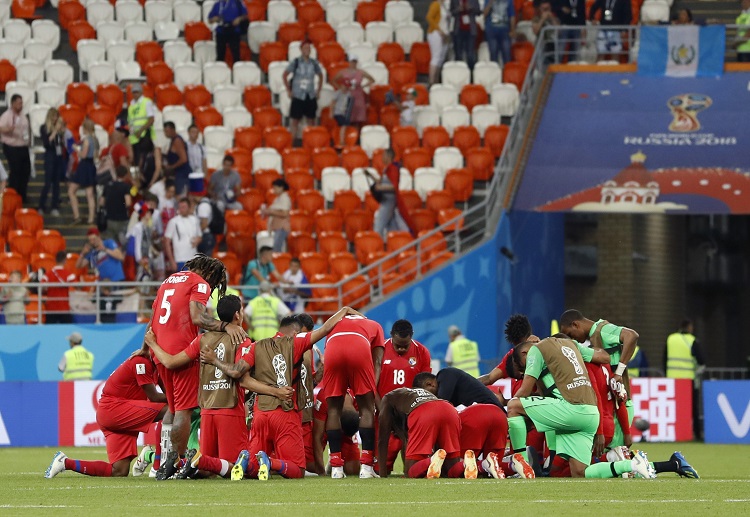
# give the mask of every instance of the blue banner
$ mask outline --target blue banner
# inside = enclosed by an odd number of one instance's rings
[[[722,24],[702,27],[695,25],[688,26],[662,26],[656,27],[642,26],[640,32],[638,63],[638,73],[643,75],[681,77],[715,77],[723,75],[725,46],[725,28]]]
[[[22,380],[27,381],[47,381],[62,380],[62,375],[58,370],[58,363],[69,346],[67,338],[72,332],[79,332],[83,337],[83,346],[95,355],[93,374],[93,379],[106,379],[131,353],[142,345],[146,324],[113,324],[91,325],[10,325],[3,327],[3,339],[0,343],[0,381]]]
[[[10,446],[14,447],[25,446],[57,446],[59,441],[58,436],[58,382],[43,383],[29,382],[0,382],[0,446]]]
[[[704,435],[706,443],[741,444],[750,444],[750,381],[707,381],[702,384],[704,416]]]

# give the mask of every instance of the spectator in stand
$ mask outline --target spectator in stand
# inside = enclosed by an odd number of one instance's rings
[[[164,154],[161,148],[155,146],[151,151],[146,154],[143,160],[143,166],[140,170],[140,174],[137,180],[138,188],[149,189],[159,182],[164,180],[163,161]]]
[[[416,104],[417,92],[415,88],[409,88],[406,93],[403,102],[395,101],[395,105],[400,109],[400,126],[415,126],[414,115],[414,111]]]
[[[560,25],[560,21],[555,14],[552,8],[551,0],[541,0],[538,5],[536,14],[532,21],[532,29],[534,33],[538,38],[544,27],[551,26],[556,26]],[[556,46],[555,36],[553,32],[546,32],[544,36],[543,48],[545,57],[545,63],[553,62],[555,58]]]
[[[46,298],[45,303],[47,314],[46,319],[46,323],[71,323],[70,307],[69,302],[69,287],[62,285],[58,286],[50,286],[45,289]],[[73,272],[67,270],[65,266],[67,255],[66,251],[61,251],[56,254],[56,265],[43,276],[40,280],[42,283],[63,284],[75,282],[77,275]]]
[[[322,70],[318,61],[310,57],[311,45],[310,40],[303,40],[300,47],[301,55],[290,62],[283,74],[283,80],[288,94],[291,99],[290,114],[290,131],[293,139],[299,139],[298,129],[300,121],[303,117],[307,125],[313,125],[317,115],[317,102],[323,82]],[[314,86],[316,76],[318,80],[318,87]],[[290,82],[289,75],[293,76]]]
[[[750,29],[745,28],[737,31],[735,42],[737,50],[737,60],[740,62],[750,62]],[[736,19],[736,25],[741,26],[746,26],[750,25],[750,0],[741,0],[741,12]]]
[[[227,209],[242,209],[242,205],[237,200],[241,191],[241,178],[238,172],[233,168],[236,160],[230,155],[225,155],[222,162],[222,169],[211,175],[208,187],[208,194],[210,198],[223,213]]]
[[[269,282],[264,281],[259,284],[259,295],[248,302],[243,315],[248,326],[248,333],[252,339],[256,342],[260,340],[274,337],[279,329],[279,323],[283,318],[291,313],[290,309],[277,297],[273,293],[273,287]]]
[[[358,57],[355,55],[349,55],[349,67],[338,72],[332,82],[334,87],[351,95],[352,103],[349,123],[360,128],[367,122],[367,100],[365,89],[375,82],[374,78],[368,73],[358,68]],[[342,124],[341,133],[341,141],[343,145],[346,126]]]
[[[137,267],[136,279],[139,283],[158,279],[157,272],[158,267],[157,260],[160,251],[154,248],[160,239],[153,216],[154,209],[146,203],[142,203],[139,212],[139,220],[128,233],[128,237],[133,239],[132,244],[133,254]]]
[[[501,54],[503,65],[511,61],[511,42],[515,39],[516,19],[514,4],[512,0],[487,0],[483,13],[485,20],[485,36],[489,46],[490,57],[493,62],[497,62]]]
[[[200,243],[198,246],[198,252],[211,256],[216,243],[215,235],[211,232],[210,225],[213,219],[213,211],[211,199],[203,193],[196,193],[192,196],[195,208],[195,215],[197,216],[202,234]]]
[[[599,24],[604,27],[609,26],[618,26],[629,25],[632,20],[631,0],[596,0],[589,11],[589,19],[592,24]],[[617,59],[623,50],[621,30],[599,30],[597,33],[597,50],[599,54],[599,59]],[[601,10],[600,20],[597,22],[597,15]]]
[[[460,61],[465,61],[468,65],[471,70],[476,62],[476,49],[477,29],[476,16],[479,16],[482,12],[479,5],[478,0],[451,0],[450,5],[451,14],[454,20],[453,36],[454,54],[454,59]]]
[[[282,276],[281,284],[283,284],[281,289],[282,293],[281,298],[289,309],[294,313],[303,313],[305,309],[306,298],[311,297],[311,290],[301,286],[309,282],[301,268],[300,260],[296,257],[290,260],[289,268]]]
[[[27,289],[20,285],[15,286],[5,285],[0,289],[0,300],[3,304],[3,312],[6,324],[25,324],[25,302],[28,295]],[[21,284],[22,280],[21,272],[16,270],[10,273],[8,280],[8,284]]]
[[[0,141],[2,141],[3,152],[8,162],[9,172],[8,186],[21,195],[24,205],[27,201],[27,188],[31,173],[31,160],[29,148],[31,140],[31,131],[28,116],[23,113],[23,98],[18,94],[13,94],[10,99],[9,108],[0,117]]]
[[[145,157],[154,150],[154,146],[155,132],[153,126],[155,115],[155,108],[152,100],[143,95],[142,84],[134,84],[131,89],[133,97],[128,107],[128,117],[127,124],[130,131],[129,140],[133,150],[133,158],[134,164],[142,170],[144,169]]]
[[[205,175],[208,169],[207,164],[205,149],[204,145],[198,142],[200,132],[197,126],[194,124],[188,127],[188,134],[189,138],[187,144],[187,152],[190,168],[192,172],[201,172]]]
[[[169,221],[164,234],[164,247],[167,266],[170,272],[181,271],[186,262],[196,255],[198,245],[201,241],[201,231],[198,218],[192,214],[189,200],[183,196],[178,203],[177,215]]]
[[[400,175],[400,164],[394,161],[394,154],[392,149],[385,149],[382,154],[384,169],[375,187],[376,191],[381,192],[380,206],[375,214],[373,230],[386,238],[388,231],[410,231],[407,221],[408,212],[398,193],[398,187]]]
[[[58,217],[60,204],[60,184],[65,177],[67,166],[67,151],[64,139],[65,129],[65,122],[56,108],[50,108],[47,113],[45,123],[40,126],[40,135],[45,152],[44,157],[44,184],[40,196],[38,211],[43,215],[47,209],[47,197],[51,189],[52,196],[50,216]]]
[[[578,52],[586,22],[586,8],[585,1],[579,0],[557,0],[553,5],[553,9],[562,26],[571,26],[580,28],[565,29],[558,32],[557,49],[557,62],[560,63],[568,62],[577,60]]]
[[[177,134],[176,128],[173,122],[169,121],[164,123],[164,135],[170,141],[166,151],[165,162],[163,168],[165,176],[174,178],[178,195],[184,195],[188,192],[189,182],[189,176],[191,169],[188,159],[186,143],[182,137]]]
[[[96,166],[93,158],[98,155],[99,144],[95,134],[95,126],[92,120],[86,118],[81,126],[82,136],[80,145],[73,146],[79,157],[78,167],[68,183],[68,194],[73,214],[73,224],[79,224],[83,222],[79,214],[79,208],[77,196],[77,191],[81,188],[85,189],[88,206],[88,217],[87,224],[91,225],[95,223],[94,217],[96,208],[94,189],[96,182]]]
[[[216,41],[217,61],[225,61],[226,49],[228,46],[233,58],[233,63],[240,62],[240,40],[243,35],[241,33],[241,26],[242,22],[248,19],[247,9],[243,2],[236,0],[218,0],[213,6],[209,14],[208,21],[211,23],[216,23]]]
[[[112,281],[119,282],[125,279],[123,268],[123,263],[125,256],[123,252],[115,241],[111,239],[102,240],[99,230],[94,226],[87,231],[87,240],[82,249],[76,267],[81,268],[87,267],[92,270],[96,270],[99,278],[108,278]]]
[[[445,60],[448,48],[450,19],[451,19],[449,0],[433,0],[429,7],[426,17],[428,28],[427,40],[430,48],[431,56],[429,71],[429,86],[439,82],[440,70]]]
[[[678,10],[676,17],[672,21],[672,25],[693,25],[694,23],[692,12],[689,8],[682,8]]]
[[[170,179],[161,179],[152,186],[148,191],[158,199],[158,210],[157,214],[162,221],[164,228],[168,222],[176,213],[176,188],[174,180]]]
[[[280,282],[282,276],[276,271],[274,263],[272,262],[273,248],[266,246],[262,246],[258,254],[258,258],[248,262],[243,278],[242,284],[250,289],[243,290],[243,295],[245,299],[250,300],[258,295],[258,287],[262,281]]]
[[[105,207],[107,216],[107,228],[105,232],[105,236],[113,239],[121,245],[126,241],[125,237],[129,220],[129,210],[133,203],[130,193],[131,187],[129,170],[125,167],[119,165],[116,169],[116,180],[105,187],[104,193],[99,202]]]
[[[275,197],[271,205],[267,208],[261,207],[261,215],[264,217],[269,216],[268,229],[273,232],[274,242],[273,247],[273,251],[278,252],[283,252],[288,234],[291,230],[290,223],[290,211],[292,207],[291,199],[288,193],[289,187],[288,183],[283,179],[280,178],[273,181],[272,186],[272,191]]]
[[[99,169],[106,165],[110,166],[112,173],[112,181],[116,180],[115,169],[119,166],[125,167],[129,170],[132,164],[132,150],[127,139],[128,134],[128,130],[118,122],[115,126],[116,128],[109,136],[109,145],[101,150],[99,157]],[[97,183],[101,185],[101,180],[97,176]]]

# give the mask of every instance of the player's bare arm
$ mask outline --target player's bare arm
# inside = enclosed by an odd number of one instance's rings
[[[365,316],[354,309],[344,306],[332,316],[319,328],[312,331],[311,334],[310,343],[313,344],[320,340],[331,332],[336,324],[347,315],[354,315],[362,317]]]
[[[325,468],[323,459],[324,453],[323,435],[325,434],[325,421],[317,419],[313,419],[313,451],[316,473],[321,476],[325,475]]]
[[[621,354],[620,361],[620,365],[627,365],[632,358],[634,352],[638,342],[639,334],[633,330],[625,327],[621,330],[620,337],[620,341],[623,347]],[[622,372],[618,373],[620,366],[618,365],[617,370],[613,373],[615,373],[614,377],[618,382],[622,382]]]
[[[384,346],[378,346],[372,349],[372,355],[374,368],[375,378],[375,383],[376,387],[379,384],[382,367],[382,363],[384,352]]]
[[[200,354],[201,362],[203,363],[210,364],[218,368],[228,376],[234,379],[240,379],[251,369],[248,363],[242,359],[238,360],[236,363],[232,364],[219,360],[213,350],[202,350]]]
[[[149,329],[145,337],[145,343],[153,352],[156,358],[168,369],[176,369],[184,366],[190,363],[193,360],[183,351],[175,355],[169,354],[160,347],[157,342],[153,331]]]
[[[270,386],[259,381],[250,375],[249,373],[245,373],[240,380],[240,385],[247,390],[253,392],[263,395],[266,395],[289,401],[292,400],[294,393],[294,389],[289,386],[280,387]]]
[[[488,386],[493,384],[497,381],[501,379],[506,377],[505,372],[500,368],[496,367],[487,374],[483,375],[478,378],[479,381]]]
[[[155,385],[151,384],[143,385],[141,387],[147,396],[149,401],[157,403],[167,403],[166,395],[156,389]]]
[[[378,421],[378,459],[379,473],[380,477],[388,477],[387,461],[388,455],[388,447],[390,436],[393,427],[392,418],[393,420],[392,408],[390,402],[390,396],[386,395],[381,401],[379,410]]]
[[[534,390],[537,382],[536,378],[530,375],[525,375],[520,389],[516,392],[515,397],[522,398],[530,396]]]
[[[206,306],[196,301],[190,301],[190,312],[192,323],[206,331],[211,331],[226,332],[229,336],[233,344],[238,345],[242,343],[248,336],[242,327],[237,325],[225,322],[212,318]]]

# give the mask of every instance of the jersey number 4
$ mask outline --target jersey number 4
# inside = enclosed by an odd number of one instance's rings
[[[396,385],[403,385],[405,381],[405,374],[404,370],[394,370],[394,377],[393,384]]]
[[[168,289],[164,291],[164,292],[160,307],[165,310],[165,313],[159,317],[159,324],[166,324],[171,314],[171,304],[168,299],[175,293],[175,289]]]

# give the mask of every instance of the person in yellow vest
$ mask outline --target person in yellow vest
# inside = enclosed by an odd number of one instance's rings
[[[273,285],[265,281],[260,283],[259,287],[260,295],[252,299],[248,304],[245,310],[245,317],[249,327],[250,336],[254,341],[274,337],[279,329],[279,323],[282,318],[290,314],[291,310],[286,305],[286,304],[273,294]]]
[[[628,371],[631,378],[640,376],[640,366],[642,362],[643,357],[639,356],[640,350],[640,346],[636,345],[634,352],[627,366]]]
[[[63,380],[91,380],[92,374],[94,359],[94,355],[82,346],[83,336],[77,332],[73,332],[68,338],[70,349],[65,352],[58,365],[59,371],[63,372]]]
[[[136,84],[132,86],[132,92],[133,98],[128,106],[127,115],[127,119],[128,127],[130,132],[129,141],[133,148],[134,164],[143,169],[145,159],[146,155],[154,149],[155,132],[153,127],[155,116],[155,109],[152,100],[143,95],[142,85]]]
[[[684,319],[682,322],[678,331],[668,336],[665,351],[665,367],[666,377],[678,379],[695,379],[697,369],[705,364],[702,351],[693,333],[694,329],[693,322],[689,319]]]
[[[742,30],[738,30],[736,38],[737,56],[737,60],[740,62],[750,62],[750,29],[746,29]],[[750,0],[741,0],[741,7],[742,11],[736,19],[736,24],[742,26],[750,25]]]
[[[481,360],[477,343],[464,337],[460,329],[456,325],[451,325],[448,329],[449,343],[445,358],[445,363],[450,366],[460,369],[475,377],[480,377],[479,361]]]
[[[219,298],[219,293],[215,289],[208,301],[207,307],[211,316],[215,319],[220,319],[218,316],[217,310]],[[242,303],[244,303],[241,292],[235,288],[229,287],[231,280],[229,273],[226,274],[227,282],[227,287],[225,295],[234,295],[238,297]]]

